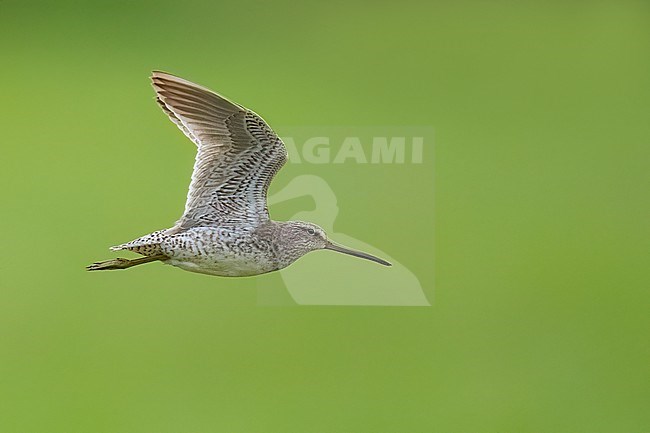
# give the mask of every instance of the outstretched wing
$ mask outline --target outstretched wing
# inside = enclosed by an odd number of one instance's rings
[[[162,72],[154,71],[151,78],[158,102],[168,116],[197,147],[197,154],[184,212],[176,227],[183,229],[200,226],[213,226],[228,223],[244,223],[254,226],[269,219],[266,200],[268,187],[273,177],[287,160],[287,151],[281,140],[257,114],[203,87],[178,77]]]

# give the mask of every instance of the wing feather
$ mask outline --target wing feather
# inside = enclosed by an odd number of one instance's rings
[[[266,198],[269,185],[275,175],[287,160],[287,152],[283,143],[262,118],[250,110],[225,98],[206,88],[183,79],[163,72],[154,71],[151,77],[158,103],[171,120],[197,147],[197,154],[184,212],[176,227],[182,229],[200,226],[212,226],[230,223],[247,223],[252,227],[269,219]]]

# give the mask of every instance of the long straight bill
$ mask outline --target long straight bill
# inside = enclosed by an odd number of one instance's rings
[[[391,263],[367,253],[354,250],[335,244],[331,242],[327,242],[329,243],[324,248],[327,249],[354,256],[376,262],[385,266],[392,266]]]

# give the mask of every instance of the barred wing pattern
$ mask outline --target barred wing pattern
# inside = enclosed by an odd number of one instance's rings
[[[231,223],[255,226],[269,219],[266,200],[268,187],[273,177],[287,160],[287,151],[281,140],[257,114],[203,87],[178,77],[162,72],[154,71],[151,77],[159,105],[170,118],[197,147],[197,154],[184,212],[176,227],[182,229],[200,226],[215,226]]]

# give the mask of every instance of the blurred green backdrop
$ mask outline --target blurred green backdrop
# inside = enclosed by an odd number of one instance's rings
[[[0,432],[479,432],[649,432],[650,377],[648,251],[650,108],[650,4],[641,1],[509,2],[256,2],[151,2],[0,2],[2,190],[2,247],[0,251]],[[157,264],[115,273],[85,273],[85,264],[113,256],[106,247],[172,224],[181,212],[195,150],[154,104],[147,75],[158,68],[198,81],[256,110],[282,134],[282,125],[432,125],[436,132],[435,150],[427,146],[421,166],[288,165],[272,187],[275,192],[296,175],[313,172],[326,178],[338,195],[338,228],[389,252],[418,276],[433,307],[258,307],[257,287],[280,285],[278,274],[252,279],[223,279],[193,274]],[[291,212],[310,203],[297,202]]]

